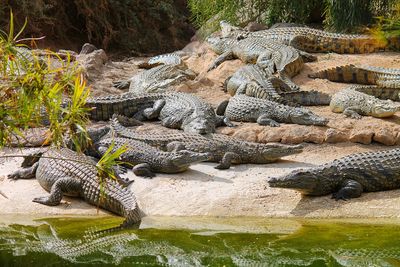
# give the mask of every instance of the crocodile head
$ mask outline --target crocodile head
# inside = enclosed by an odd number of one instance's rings
[[[294,108],[290,111],[289,115],[292,123],[303,125],[316,125],[325,126],[330,121],[327,119],[319,116],[314,113],[310,110],[303,108]]]
[[[254,156],[256,157],[252,160],[254,160],[254,164],[259,162],[261,164],[267,162],[272,162],[277,160],[285,156],[301,153],[303,150],[303,145],[292,145],[278,144],[274,145],[272,144],[268,144],[261,152],[260,154],[253,152]]]
[[[199,153],[191,151],[185,150],[180,150],[176,152],[171,152],[170,165],[172,169],[172,172],[180,171],[184,171],[192,164],[200,162],[209,160],[211,156],[209,153]]]
[[[185,119],[182,125],[184,127],[182,127],[185,132],[189,132],[201,134],[206,134],[215,132],[215,122],[212,120],[208,120],[205,118],[198,116],[192,116]]]
[[[207,40],[207,42],[213,51],[218,54],[222,54],[225,52],[230,50],[236,42],[235,40],[231,38],[213,37],[208,37]]]
[[[340,183],[339,179],[336,179],[335,172],[337,173],[337,169],[333,167],[328,168],[316,167],[318,168],[305,169],[301,169],[295,170],[287,174],[280,177],[271,178],[268,182],[270,187],[293,189],[299,191],[305,195],[323,195],[331,193]]]
[[[372,104],[371,112],[371,116],[380,118],[385,117],[389,117],[393,115],[399,108],[395,105],[393,101],[389,100],[385,100],[387,101],[381,101],[378,103],[376,103]]]

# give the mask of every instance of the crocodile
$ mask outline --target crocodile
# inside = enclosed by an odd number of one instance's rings
[[[220,115],[224,110],[224,115],[229,119],[233,121],[252,122],[256,122],[261,125],[268,125],[274,127],[279,126],[279,122],[306,125],[319,125],[323,126],[328,123],[328,119],[319,116],[306,108],[298,107],[293,107],[268,100],[251,97],[242,94],[240,95],[236,95],[227,101],[222,102],[217,109]]]
[[[356,66],[352,64],[347,65],[339,66],[333,68],[325,69],[309,75],[310,78],[318,78],[327,79],[331,81],[337,82],[354,83],[370,85],[377,85],[384,88],[400,88],[400,69],[385,68],[381,67],[365,66]]]
[[[382,100],[372,95],[364,93],[362,89],[370,89],[372,86],[351,86],[344,89],[333,95],[330,104],[330,109],[334,112],[338,113],[342,113],[347,116],[356,119],[361,119],[362,115],[367,116],[377,117],[378,118],[389,117],[395,114],[399,109],[400,105],[395,103],[391,100]],[[375,91],[369,90],[371,94]],[[378,92],[380,90],[374,87]]]
[[[107,210],[126,217],[121,227],[132,226],[139,226],[141,220],[140,211],[136,201],[135,197],[128,187],[128,183],[121,183],[122,179],[114,180],[108,177],[105,180],[105,186],[100,186],[100,179],[98,171],[96,167],[96,162],[91,158],[66,148],[51,148],[44,152],[28,155],[22,166],[24,168],[8,175],[8,178],[13,180],[36,178],[39,183],[45,190],[50,192],[49,196],[33,198],[33,202],[39,203],[50,206],[54,206],[59,205],[63,195],[74,196],[80,196],[87,202],[93,205],[99,206]],[[37,160],[32,160],[33,157]]]
[[[126,138],[143,142],[163,150],[170,151],[181,151],[181,149],[185,149],[199,153],[207,153],[211,156],[207,161],[220,163],[214,168],[219,169],[227,169],[231,167],[231,164],[264,164],[274,162],[285,156],[299,153],[303,150],[301,145],[267,144],[263,144],[245,141],[224,135],[215,133],[204,135],[194,133],[178,132],[154,133],[156,132],[143,133],[123,127],[114,117],[111,122],[111,126],[114,130],[116,135]]]
[[[140,119],[154,119],[158,117],[161,121],[163,126],[170,128],[179,128],[185,131],[196,132],[202,134],[214,132],[217,126],[225,125],[232,126],[227,119],[222,116],[217,116],[210,104],[195,95],[177,92],[175,93],[160,93],[137,95],[129,93],[118,95],[111,95],[88,99],[86,103],[86,107],[91,109],[89,113],[90,120],[109,120],[114,114],[118,114],[130,117],[136,116]]]
[[[149,69],[160,65],[181,65],[183,68],[187,67],[183,61],[181,57],[182,53],[176,52],[173,53],[163,54],[152,57],[147,60],[148,61],[137,65],[141,68]]]
[[[280,79],[273,76],[270,72],[265,70],[257,65],[247,65],[240,68],[231,76],[226,79],[224,83],[224,91],[229,93],[232,96],[236,94],[245,94],[248,96],[265,99],[292,106],[307,105],[307,106],[314,105],[329,105],[330,101],[330,96],[326,94],[315,91],[292,91],[289,85]]]
[[[136,94],[165,92],[172,86],[180,83],[187,80],[196,78],[196,73],[189,69],[183,64],[179,65],[171,65],[161,65],[141,72],[135,75],[128,80],[118,81],[113,83],[114,87],[121,89],[125,89],[129,88],[129,92]]]
[[[293,89],[291,90],[299,90],[298,86],[293,83],[290,78],[299,73],[302,68],[304,63],[302,55],[297,49],[280,43],[265,39],[259,38],[248,38],[241,40],[237,40],[233,38],[210,37],[206,40],[210,45],[211,49],[219,55],[208,69],[211,70],[215,68],[227,59],[238,58],[245,63],[257,64],[261,67],[266,69],[272,73],[277,72],[280,78],[289,84]]]
[[[127,151],[120,156],[120,161],[134,166],[132,170],[136,176],[152,177],[155,176],[154,172],[170,173],[178,173],[186,171],[190,166],[192,164],[208,160],[210,156],[208,153],[201,153],[184,150],[169,152],[162,151],[143,142],[122,137],[104,137],[94,144],[101,157],[108,150],[110,146],[113,146],[112,152],[121,147],[126,145]]]
[[[400,39],[397,37],[387,39],[387,42],[370,35],[356,34],[345,34],[333,33],[307,27],[282,27],[252,32],[248,32],[237,27],[229,26],[229,23],[224,22],[220,23],[223,37],[227,37],[240,39],[247,38],[264,38],[268,40],[272,40],[278,42],[291,46],[297,49],[311,53],[328,52],[332,52],[342,54],[356,54],[369,53],[381,51],[396,50],[400,49]]]
[[[400,166],[398,163],[400,159],[400,148],[388,150],[359,153],[349,155],[325,164],[307,169],[301,169],[295,170],[286,175],[269,179],[269,183],[270,187],[288,188],[297,190],[306,195],[318,196],[333,193],[332,197],[337,200],[342,199],[344,200],[361,196],[362,192],[369,192],[389,190],[400,188]]]

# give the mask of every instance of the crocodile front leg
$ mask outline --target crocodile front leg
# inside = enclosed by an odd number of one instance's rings
[[[159,115],[161,111],[161,109],[165,106],[166,102],[165,100],[161,99],[156,101],[155,100],[153,107],[151,108],[146,108],[143,112],[144,116],[148,119],[150,120],[152,119],[156,119]]]
[[[113,87],[114,87],[121,90],[126,89],[128,89],[130,86],[131,81],[129,80],[120,80],[122,81],[117,81],[112,83]]]
[[[52,185],[51,189],[50,194],[49,196],[43,197],[34,198],[33,201],[34,202],[50,206],[55,206],[59,204],[60,204],[62,198],[64,193],[76,193],[80,191],[81,187],[80,181],[71,177],[66,177],[64,178],[59,179]]]
[[[346,117],[349,117],[355,119],[361,119],[362,117],[362,115],[360,115],[360,111],[361,112],[359,108],[352,106],[353,107],[349,107],[344,110],[343,113]]]
[[[358,182],[354,180],[346,180],[343,184],[339,191],[333,194],[332,197],[336,200],[342,199],[343,200],[347,200],[351,198],[355,198],[360,197],[363,191],[363,189],[362,185]]]
[[[272,119],[267,116],[269,115],[264,114],[260,116],[259,116],[257,120],[257,123],[260,125],[262,125],[274,127],[279,127],[280,125],[279,123]]]
[[[151,169],[150,165],[146,163],[142,163],[137,165],[132,168],[133,173],[137,176],[141,176],[145,178],[151,178],[155,177],[155,173],[152,172]]]
[[[234,57],[234,55],[232,51],[228,51],[226,52],[225,52],[216,58],[210,67],[208,68],[208,72],[216,68],[225,61],[228,60],[233,59]]]
[[[230,168],[233,161],[240,162],[240,156],[236,153],[232,152],[228,152],[226,153],[225,153],[222,159],[219,164],[214,168],[217,169],[228,169]]]
[[[38,166],[40,164],[37,162],[30,167],[22,169],[14,172],[8,175],[8,179],[14,180],[21,179],[30,179],[35,178],[35,174]]]
[[[265,52],[261,54],[260,55],[257,60],[256,64],[262,68],[269,71],[269,72],[273,73],[276,71],[276,67],[274,62],[272,59],[272,53],[270,52]]]

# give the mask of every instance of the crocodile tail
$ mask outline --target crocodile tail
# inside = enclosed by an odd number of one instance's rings
[[[226,101],[221,102],[216,109],[216,114],[220,116],[223,116],[224,115],[229,102],[229,100],[224,100]]]
[[[320,92],[313,90],[311,91],[307,91],[289,92],[282,94],[283,98],[288,101],[294,103],[298,104],[302,106],[312,106],[325,105],[329,105],[331,99],[330,95]]]
[[[224,92],[228,92],[228,83],[232,77],[232,75],[230,76],[226,79],[225,80],[222,85],[223,90]]]
[[[351,87],[351,88],[359,92],[360,92],[385,100],[400,101],[400,95],[399,97],[400,89],[400,88],[383,88],[376,86],[355,86]]]
[[[354,83],[363,84],[376,84],[376,77],[375,73],[369,70],[362,68],[357,67],[351,64],[349,65],[340,66],[319,71],[315,73],[307,75],[310,78],[316,78],[327,79],[334,82]]]

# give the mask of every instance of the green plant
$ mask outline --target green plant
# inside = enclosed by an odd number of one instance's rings
[[[387,14],[396,0],[323,0],[325,1],[313,0],[296,1],[290,0],[241,0],[235,1],[213,0],[188,0],[188,5],[192,14],[192,19],[197,27],[213,27],[217,24],[219,20],[226,20],[242,27],[250,21],[254,21],[263,22],[269,25],[279,22],[287,22],[304,23],[317,22],[321,23],[323,21],[326,29],[336,31],[349,32],[362,30],[364,26],[373,23],[373,16]]]

